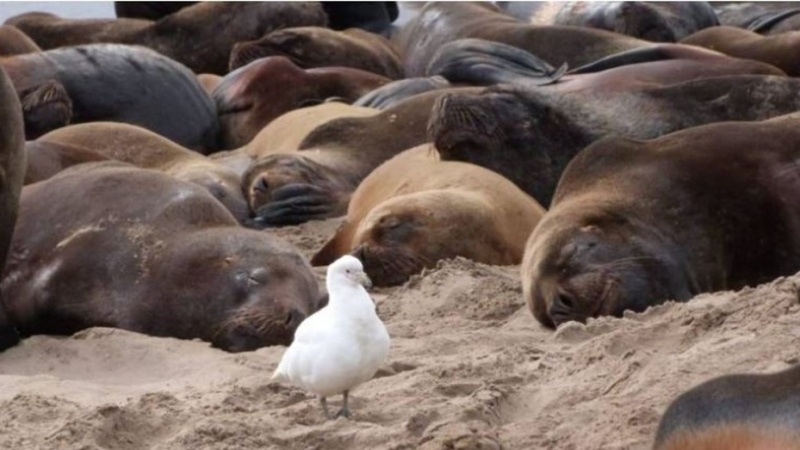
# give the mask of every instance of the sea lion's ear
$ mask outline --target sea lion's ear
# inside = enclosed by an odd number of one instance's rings
[[[33,140],[50,131],[70,124],[72,116],[72,103],[66,90],[62,84],[55,80],[51,80],[43,84],[21,93],[20,98],[24,117],[26,140]]]

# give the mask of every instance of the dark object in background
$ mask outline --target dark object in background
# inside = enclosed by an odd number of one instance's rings
[[[324,10],[329,19],[329,27],[335,30],[341,30],[353,27],[360,28],[374,33],[381,34],[387,32],[392,22],[398,18],[399,10],[396,2],[321,2]]]
[[[329,18],[329,27],[335,30],[342,30],[353,27],[360,28],[374,33],[383,34],[387,32],[391,24],[399,15],[399,9],[396,2],[340,2],[320,2]],[[131,18],[156,20],[199,2],[156,2],[114,1],[117,18]]]
[[[171,14],[199,2],[150,2],[128,1],[116,1],[114,4],[116,16],[120,18],[146,19],[156,21],[163,17]]]

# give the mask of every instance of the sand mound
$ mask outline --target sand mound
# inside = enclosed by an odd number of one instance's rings
[[[460,259],[443,263],[400,287],[373,292],[394,341],[389,361],[376,378],[354,392],[351,405],[353,420],[324,421],[316,399],[293,387],[268,381],[283,351],[281,346],[238,355],[219,351],[202,342],[155,338],[118,330],[93,328],[69,337],[34,336],[0,356],[0,448],[19,449],[391,449],[649,449],[661,413],[676,395],[707,379],[728,373],[777,371],[796,361],[800,335],[799,274],[754,289],[701,296],[685,304],[671,303],[620,319],[604,318],[582,325],[570,322],[555,332],[539,327],[522,302],[517,267],[491,267]],[[282,229],[279,233],[310,254],[339,224],[335,220]],[[333,409],[341,400],[332,398]]]

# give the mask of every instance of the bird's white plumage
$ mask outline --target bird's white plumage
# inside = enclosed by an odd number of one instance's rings
[[[274,379],[291,382],[323,397],[341,394],[372,378],[379,367],[388,355],[390,343],[388,332],[376,312],[374,303],[359,281],[368,279],[364,273],[362,264],[358,259],[348,255],[341,258],[329,266],[326,281],[329,297],[328,305],[304,320],[297,329],[293,342],[284,354],[278,367],[273,375]]]

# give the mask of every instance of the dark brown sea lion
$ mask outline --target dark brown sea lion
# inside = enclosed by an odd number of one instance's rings
[[[26,162],[24,148],[25,140],[21,107],[11,82],[4,70],[0,67],[0,270],[4,265],[8,255],[18,211],[19,199],[25,173]],[[16,344],[19,339],[17,333],[9,319],[4,308],[0,304],[0,351]]]
[[[2,58],[0,64],[8,73],[23,103],[29,140],[66,124],[96,121],[113,121],[139,125],[193,150],[208,152],[216,149],[219,129],[215,107],[193,73],[182,65],[151,50],[142,47],[107,44],[94,44]]]
[[[22,334],[68,334],[93,326],[116,327],[152,335],[188,339],[199,338],[228,351],[251,350],[263,346],[290,343],[296,326],[319,307],[319,289],[311,268],[292,246],[268,234],[239,227],[231,214],[204,189],[155,171],[140,169],[115,162],[84,164],[69,169],[48,180],[25,187],[11,253],[0,287],[10,320]]]
[[[268,34],[259,40],[236,43],[231,53],[230,70],[234,70],[257,59],[269,56],[284,56],[292,60],[297,66],[305,69],[336,66],[354,68],[378,74],[391,79],[399,79],[403,77],[403,72],[399,54],[390,41],[383,37],[357,28],[352,28],[341,31],[336,31],[321,27],[300,27],[279,30]]]
[[[389,26],[398,18],[399,12],[398,3],[393,1],[385,2],[369,2],[329,1],[321,2],[329,20],[329,26],[335,30],[342,30],[357,27],[373,33],[385,34],[389,33]]]
[[[221,131],[221,144],[223,149],[231,149],[243,146],[254,138],[262,128],[280,115],[298,108],[322,103],[330,98],[338,98],[350,104],[369,91],[392,81],[385,77],[356,69],[340,67],[320,68],[304,70],[298,67],[290,59],[280,56],[274,56],[257,60],[225,76],[212,94],[217,106]]]
[[[554,2],[553,7],[559,10],[551,17],[546,17],[548,11],[544,8],[532,19],[532,23],[539,25],[554,25],[588,27],[606,30],[653,42],[676,42],[693,33],[708,27],[719,25],[719,21],[713,8],[708,2],[692,1],[672,2],[607,1],[593,2],[580,1],[576,2]]]
[[[258,133],[255,138],[239,149],[214,153],[210,158],[239,174],[243,174],[256,159],[275,153],[287,153],[298,151],[305,138],[318,127],[334,119],[350,117],[367,117],[378,113],[376,109],[360,107],[333,101],[317,105],[296,109],[280,116],[271,122]]]
[[[180,180],[196,184],[204,188],[227,208],[239,222],[243,222],[251,215],[240,186],[241,177],[231,170],[207,158],[143,128],[127,124],[108,122],[94,122],[65,127],[42,136],[37,141],[46,143],[61,144],[81,148],[113,160],[129,163],[141,168],[159,170]]]
[[[790,76],[800,76],[800,60],[796,57],[800,51],[800,32],[788,32],[773,36],[763,36],[756,33],[739,28],[724,26],[720,26],[705,29],[680,41],[685,44],[694,45],[721,52],[734,57],[750,59],[764,62],[780,68]]]
[[[628,66],[568,80],[542,88],[530,89],[505,85],[487,88],[480,94],[443,96],[434,108],[429,127],[431,139],[444,159],[475,163],[504,175],[545,206],[549,205],[552,194],[565,166],[580,150],[601,137],[614,134],[638,138],[651,138],[691,126],[726,120],[759,120],[800,109],[800,80],[779,76],[751,75],[723,76],[669,84],[669,79],[693,79],[700,76],[758,69],[745,62],[744,66],[719,63],[691,61],[664,61]]]
[[[24,185],[31,184],[51,178],[60,172],[72,166],[89,162],[107,161],[109,158],[87,149],[70,145],[50,142],[32,141],[26,141],[25,146],[27,165],[24,181]]]
[[[391,38],[402,55],[406,77],[424,76],[426,68],[436,51],[445,44],[462,38],[474,38],[500,42],[523,49],[537,56],[556,68],[566,62],[571,67],[577,67],[605,56],[627,50],[654,45],[650,42],[603,30],[588,28],[557,26],[535,26],[521,22],[503,13],[489,2],[428,2],[419,13]]]
[[[741,374],[718,377],[696,386],[675,399],[664,414],[660,422],[654,446],[654,450],[800,450],[800,364],[783,371],[769,374]]]
[[[534,200],[500,175],[472,164],[439,161],[435,151],[429,143],[394,156],[377,168],[361,182],[350,201],[346,220],[336,233],[312,259],[312,265],[328,265],[348,252],[360,258],[371,280],[378,286],[389,286],[403,283],[423,269],[434,267],[439,260],[462,256],[482,263],[498,265],[513,265],[521,262],[526,240],[544,213],[544,209]]]
[[[38,52],[42,50],[32,40],[17,28],[9,25],[2,25],[0,28],[0,57],[7,56]]]
[[[685,301],[701,293],[743,288],[800,271],[800,210],[796,204],[800,188],[793,174],[800,172],[800,113],[758,122],[724,122],[694,127],[648,141],[612,137],[596,142],[578,154],[564,172],[548,212],[531,235],[521,269],[524,297],[535,317],[547,327],[604,315],[620,316],[624,310],[641,311],[668,300]]]
[[[180,10],[157,21],[134,19],[63,19],[51,14],[30,13],[10,18],[5,22],[17,27],[29,36],[44,50],[60,47],[94,43],[115,43],[144,45],[183,64],[196,73],[226,74],[231,50],[236,42],[258,39],[271,31],[284,27],[323,26],[327,25],[327,17],[318,2],[203,2]]]
[[[255,216],[252,226],[276,226],[301,223],[306,221],[345,215],[351,194],[362,180],[380,164],[399,153],[427,141],[426,127],[432,106],[438,97],[447,92],[474,92],[474,88],[464,90],[437,91],[414,96],[376,114],[365,117],[350,117],[331,120],[316,128],[305,137],[299,146],[299,151],[271,154],[256,160],[242,177],[242,185]]]

